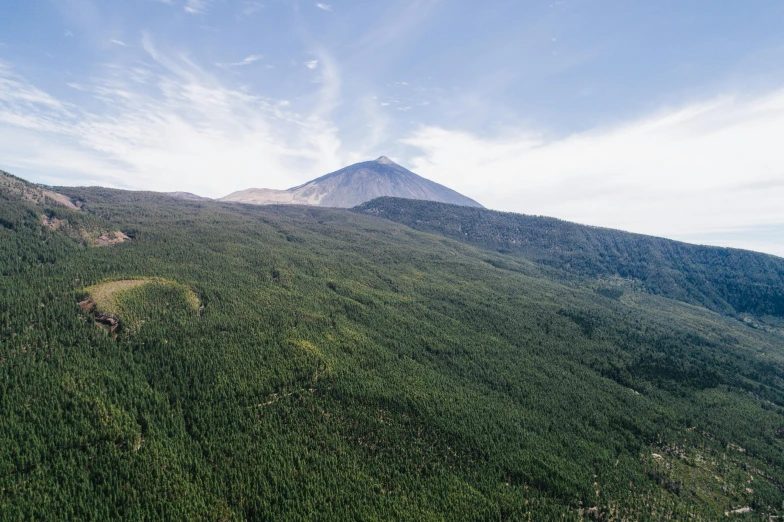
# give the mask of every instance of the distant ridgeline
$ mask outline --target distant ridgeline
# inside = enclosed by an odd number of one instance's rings
[[[441,203],[393,198],[379,198],[356,207],[354,211],[378,216],[406,225],[417,230],[438,234],[466,243],[522,257],[581,276],[598,278],[613,276],[637,280],[651,293],[705,307],[724,314],[750,314],[758,317],[771,316],[784,318],[784,259],[765,254],[737,249],[693,245],[681,242],[609,229],[582,225],[547,217],[522,215]]]

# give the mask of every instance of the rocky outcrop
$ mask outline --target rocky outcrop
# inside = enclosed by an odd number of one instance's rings
[[[97,310],[96,306],[93,300],[89,298],[79,302],[78,305],[81,310],[86,313],[92,314],[94,322],[108,331],[114,333],[119,329],[119,318],[115,315]]]

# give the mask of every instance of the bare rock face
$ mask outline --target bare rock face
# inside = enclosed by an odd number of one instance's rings
[[[94,317],[95,318],[95,322],[101,326],[108,331],[112,332],[116,332],[119,326],[119,319],[115,316],[111,314],[105,313],[96,313]]]
[[[449,188],[422,177],[402,167],[383,155],[375,160],[356,164],[318,178],[299,186],[286,190],[258,189],[249,189],[233,193],[220,200],[225,201],[255,204],[295,204],[350,208],[379,197],[384,196],[433,201],[476,207],[482,207],[479,203]]]
[[[78,303],[79,308],[84,312],[92,315],[95,322],[97,324],[108,331],[113,333],[116,332],[119,327],[119,321],[118,317],[112,314],[100,311],[98,311],[93,300],[88,298]]]
[[[395,163],[387,157],[386,156],[382,156],[375,160],[375,161],[380,164],[387,165],[398,165]]]

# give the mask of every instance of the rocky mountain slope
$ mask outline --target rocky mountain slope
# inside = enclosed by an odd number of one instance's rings
[[[256,204],[289,204],[312,205],[328,207],[350,208],[379,197],[388,196],[419,200],[435,201],[473,207],[482,207],[479,203],[449,188],[424,178],[382,156],[374,161],[369,161],[355,164],[287,190],[260,189],[254,188],[236,192],[224,197],[220,201],[226,201]]]

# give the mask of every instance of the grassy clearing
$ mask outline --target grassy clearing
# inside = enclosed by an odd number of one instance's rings
[[[154,285],[159,287],[179,290],[183,293],[187,305],[195,311],[199,310],[200,302],[197,296],[193,291],[181,284],[161,278],[137,278],[109,281],[91,286],[85,289],[99,311],[120,316],[123,312],[123,297],[130,291],[148,285]]]

